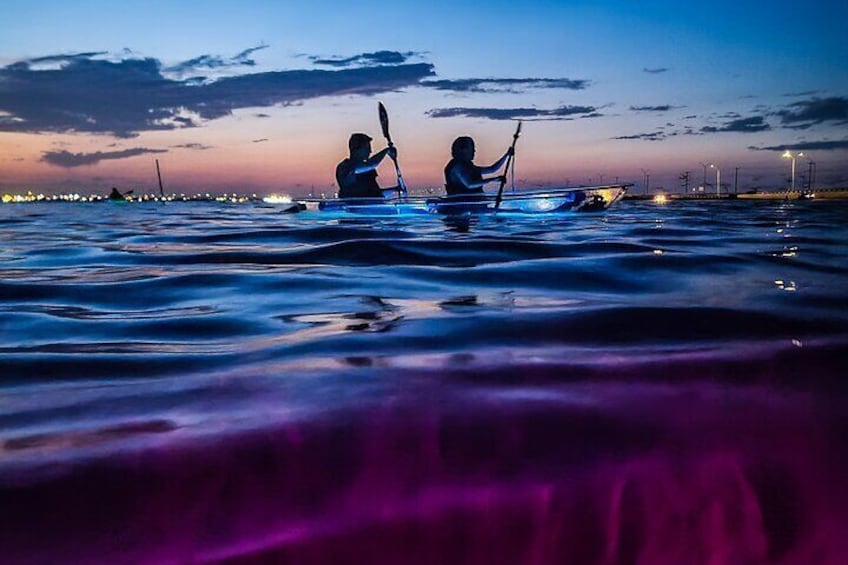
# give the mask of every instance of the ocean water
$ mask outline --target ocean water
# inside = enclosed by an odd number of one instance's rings
[[[0,560],[4,563],[598,563],[845,563],[848,558],[848,202],[675,202],[665,206],[626,200],[604,213],[545,218],[357,217],[285,214],[265,204],[28,204],[0,206]]]

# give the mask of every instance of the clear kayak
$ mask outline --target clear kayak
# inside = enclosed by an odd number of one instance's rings
[[[504,192],[499,207],[495,194],[479,194],[455,196],[427,197],[320,199],[305,199],[296,201],[299,210],[374,215],[436,214],[457,215],[502,213],[507,214],[553,214],[569,212],[596,212],[605,210],[623,197],[629,184],[617,184],[588,187],[569,187],[510,192]]]

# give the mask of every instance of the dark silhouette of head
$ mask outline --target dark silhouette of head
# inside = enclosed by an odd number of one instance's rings
[[[465,160],[473,160],[475,152],[475,145],[473,139],[467,136],[460,136],[453,141],[451,148],[451,154],[454,159]]]
[[[372,138],[366,134],[362,133],[354,133],[349,137],[348,145],[351,157],[357,157],[365,160],[371,153],[371,144]]]

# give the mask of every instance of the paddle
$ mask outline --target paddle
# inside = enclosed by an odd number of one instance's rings
[[[389,133],[389,120],[386,108],[385,107],[382,102],[378,102],[378,112],[383,134],[386,139],[387,143],[390,148],[394,146]],[[397,161],[396,157],[392,157],[395,166],[399,188],[401,193],[405,196],[407,195],[407,188],[403,179],[401,171]]]
[[[495,207],[495,211],[498,210],[502,200],[503,190],[506,183],[506,176],[512,162],[516,143],[521,131],[522,122],[519,120],[515,133],[514,132],[511,148],[512,150],[510,155],[508,156],[504,172],[501,178],[500,184],[496,199]]]

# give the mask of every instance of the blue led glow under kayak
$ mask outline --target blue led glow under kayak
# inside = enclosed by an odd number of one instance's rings
[[[496,208],[496,196],[492,194],[432,197],[379,198],[319,199],[298,200],[301,210],[370,215],[430,214],[459,215],[501,213],[512,214],[552,214],[568,212],[594,212],[606,210],[625,194],[628,184],[599,186],[572,188],[556,188],[541,190],[509,192],[504,193],[500,206]]]

